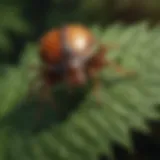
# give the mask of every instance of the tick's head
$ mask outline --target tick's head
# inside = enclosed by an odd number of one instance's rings
[[[73,59],[75,60],[71,60],[67,63],[66,70],[66,76],[65,74],[67,82],[67,83],[72,86],[80,86],[85,84],[86,82],[86,77],[85,66],[84,66],[85,64],[80,61],[78,60],[80,59]]]

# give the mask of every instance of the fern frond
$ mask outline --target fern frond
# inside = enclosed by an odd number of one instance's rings
[[[160,79],[159,72],[160,68],[159,61],[159,39],[160,27],[158,26],[152,30],[148,30],[146,23],[141,23],[136,25],[128,27],[121,24],[116,24],[111,26],[107,29],[102,31],[93,29],[98,35],[102,32],[101,40],[107,44],[112,42],[117,44],[121,47],[116,50],[112,50],[108,53],[106,58],[112,59],[116,61],[120,60],[122,66],[129,70],[135,70],[138,74],[137,78],[127,79],[119,79],[120,75],[118,75],[110,68],[104,69],[101,74],[102,86],[99,92],[101,96],[102,106],[99,107],[90,91],[80,90],[72,97],[68,96],[63,87],[57,88],[55,96],[56,96],[57,104],[62,109],[59,114],[55,112],[45,104],[46,109],[43,117],[41,121],[41,131],[35,134],[31,132],[35,123],[34,114],[37,110],[36,105],[25,102],[19,106],[18,101],[21,102],[27,91],[28,76],[26,67],[33,63],[38,64],[36,56],[39,47],[35,44],[30,44],[26,46],[25,52],[19,68],[9,69],[5,77],[1,78],[1,97],[0,102],[1,124],[0,133],[5,137],[1,143],[10,144],[7,150],[11,157],[10,159],[39,159],[44,160],[49,159],[63,160],[67,159],[74,160],[95,160],[98,154],[103,152],[111,156],[112,155],[111,146],[113,142],[119,143],[124,146],[131,149],[132,147],[129,131],[134,128],[148,133],[148,129],[146,120],[159,118],[159,114],[154,107],[160,100]],[[75,107],[76,104],[78,106],[66,120],[62,119],[70,108]],[[0,151],[6,153],[5,149]],[[7,134],[3,135],[5,131]]]

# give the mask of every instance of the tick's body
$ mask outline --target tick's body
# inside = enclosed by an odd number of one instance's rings
[[[40,93],[44,93],[42,95],[43,98],[49,97],[50,93],[49,93],[51,86],[57,85],[55,83],[65,82],[69,89],[77,87],[82,85],[86,83],[90,79],[94,80],[99,70],[101,70],[104,66],[112,64],[115,66],[115,63],[108,62],[105,57],[107,47],[99,43],[95,38],[89,29],[81,25],[68,25],[61,28],[51,30],[42,37],[40,41],[40,56],[43,63],[43,66],[41,70],[42,80],[43,78],[44,85],[41,89]],[[117,70],[123,72],[123,70],[116,65]]]
[[[93,57],[97,57],[99,53],[97,52],[102,52],[101,47],[95,39],[93,35],[86,27],[79,25],[70,25],[59,29],[55,29],[49,32],[45,35],[42,37],[41,42],[40,56],[46,67],[45,73],[45,77],[47,72],[48,76],[48,78],[50,82],[55,80],[55,76],[59,79],[63,80],[71,85],[75,86],[77,85],[84,84],[91,75],[89,75],[90,71],[89,73],[90,68],[94,69],[95,67],[93,62],[90,62],[93,58],[95,62],[97,59]],[[104,57],[101,56],[101,61],[104,61]]]
[[[72,59],[76,57],[80,59],[80,58],[84,59],[91,56],[93,54],[91,50],[94,46],[96,44],[93,36],[90,31],[86,28],[80,25],[68,25],[70,26],[63,27],[59,29],[54,29],[49,32],[42,37],[40,42],[41,44],[41,50],[40,54],[42,58],[42,60],[48,64],[53,64],[51,65],[62,63],[60,62],[64,63],[66,59],[72,58]]]

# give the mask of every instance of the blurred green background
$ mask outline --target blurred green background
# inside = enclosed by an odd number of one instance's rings
[[[36,44],[43,33],[51,28],[68,23],[79,22],[83,23],[89,26],[97,26],[102,29],[108,29],[112,30],[112,26],[121,23],[124,31],[128,26],[131,27],[140,22],[145,20],[147,23],[147,29],[152,30],[155,26],[159,26],[160,14],[160,0],[33,0],[1,0],[0,5],[0,21],[1,19],[0,28],[0,75],[1,95],[10,96],[12,89],[11,91],[8,84],[6,88],[2,85],[6,82],[16,82],[18,84],[23,83],[25,79],[20,80],[20,78],[15,79],[14,75],[19,74],[18,72],[27,72],[22,69],[21,65],[27,63],[28,59],[23,57],[27,55],[26,46],[31,43],[33,49]],[[136,154],[131,155],[125,150],[118,146],[115,147],[114,151],[116,155],[117,159],[126,159],[128,160],[133,159],[138,160],[159,159],[160,157],[159,153],[160,149],[159,139],[160,140],[159,124],[156,122],[152,124],[152,136],[146,136],[135,133],[133,134],[136,151]],[[17,151],[12,148],[10,151],[15,153],[8,157],[5,155],[9,152],[6,151],[13,142],[22,145],[16,141],[10,142],[11,141],[2,137],[5,135],[2,130],[0,135],[2,135],[0,143],[4,140],[6,143],[0,144],[0,160],[11,159],[22,160],[24,159],[29,160],[41,159],[38,156],[41,151],[37,151],[34,158],[27,158]],[[6,97],[5,102],[1,102],[1,116],[4,117],[6,112],[4,110],[3,106],[11,105],[17,103],[16,99],[16,95],[18,96],[22,93],[18,91],[12,93],[14,98],[10,101]],[[102,160],[106,158],[106,154],[100,153],[99,156]],[[154,34],[160,35],[160,30],[154,30]],[[13,156],[15,154],[21,154],[18,159]],[[148,40],[153,31],[148,31]],[[113,30],[113,32],[120,34],[117,29]],[[13,75],[8,76],[6,74],[10,71]],[[128,46],[128,42],[126,39],[125,45]],[[47,158],[40,157],[42,160],[46,160]],[[152,39],[148,42],[152,44]],[[34,54],[34,49],[30,52]],[[23,84],[21,84],[21,88],[23,88]],[[159,43],[158,38],[156,43]],[[55,160],[57,159],[52,155]]]
[[[17,64],[21,55],[23,48],[28,41],[35,41],[47,30],[53,27],[72,22],[81,22],[90,25],[95,24],[107,27],[107,25],[112,23],[118,20],[122,20],[127,23],[133,23],[145,19],[149,20],[151,25],[159,22],[160,12],[160,2],[157,0],[101,0],[76,0],[78,1],[70,0],[66,1],[62,0],[35,0],[34,2],[30,0],[24,1],[17,0],[13,1],[9,0],[1,0],[0,9],[0,16],[1,20],[0,29],[0,37],[1,63]]]

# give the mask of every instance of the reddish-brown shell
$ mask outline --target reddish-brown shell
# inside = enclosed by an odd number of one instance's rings
[[[71,26],[67,26],[65,30],[65,41],[69,48],[72,52],[74,57],[75,53],[76,55],[77,56],[88,56],[90,49],[92,49],[94,44],[95,44],[95,40],[93,35],[90,30],[86,27],[81,25],[69,25]]]
[[[51,63],[52,64],[57,63],[61,61],[62,53],[62,48],[61,50],[62,46],[60,37],[60,30],[58,29],[54,29],[50,31],[44,35],[41,39],[40,44],[41,42],[40,47],[40,55],[43,61],[47,63]]]
[[[40,52],[42,60],[47,63],[53,64],[58,63],[62,60],[63,56],[62,54],[69,51],[72,56],[85,56],[89,57],[91,53],[92,55],[92,50],[95,44],[95,40],[94,37],[91,32],[88,28],[82,25],[76,24],[72,24],[74,25],[68,25],[59,29],[54,29],[45,34],[41,39],[41,47]],[[62,45],[66,45],[65,47]],[[66,52],[66,48],[68,49]]]

